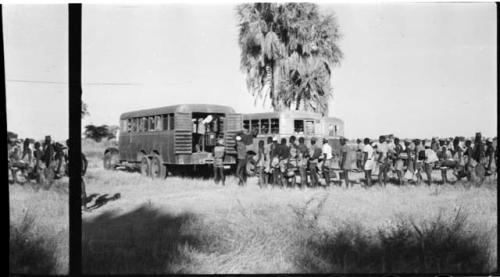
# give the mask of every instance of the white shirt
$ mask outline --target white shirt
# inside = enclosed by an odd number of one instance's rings
[[[366,144],[363,149],[363,153],[368,153],[367,160],[373,160],[374,158],[374,150],[372,146],[368,144]]]
[[[322,149],[322,153],[323,155],[326,154],[326,159],[328,160],[333,158],[332,151],[332,150],[331,146],[327,143],[325,144],[323,144]]]

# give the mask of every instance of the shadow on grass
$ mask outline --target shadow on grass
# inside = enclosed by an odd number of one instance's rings
[[[9,270],[11,274],[32,274],[43,275],[56,274],[57,267],[56,264],[57,263],[56,252],[57,242],[50,238],[45,238],[34,232],[34,217],[27,213],[18,227],[10,225],[9,255]]]
[[[410,218],[401,219],[393,226],[385,230],[379,229],[376,234],[371,234],[357,223],[347,224],[335,232],[317,232],[310,236],[303,245],[305,249],[299,257],[297,262],[304,271],[309,272],[364,273],[381,273],[385,272],[404,273],[481,273],[492,272],[492,268],[488,268],[489,256],[486,235],[479,230],[475,234],[465,231],[466,217],[458,213],[456,217],[450,220],[445,220],[440,216],[431,221],[416,223]]]
[[[149,274],[182,273],[191,270],[193,265],[189,257],[190,251],[198,252],[209,251],[212,238],[203,234],[195,216],[189,213],[174,215],[157,211],[149,205],[145,205],[125,214],[116,215],[112,212],[103,213],[95,218],[82,221],[82,271],[87,274],[123,274],[127,273],[136,274]]]

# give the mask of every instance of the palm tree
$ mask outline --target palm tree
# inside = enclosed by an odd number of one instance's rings
[[[240,4],[237,8],[240,29],[239,38],[239,43],[241,50],[241,69],[246,75],[247,86],[250,92],[258,99],[270,99],[274,110],[294,109],[299,110],[310,110],[324,113],[328,113],[328,100],[332,93],[330,81],[332,67],[340,62],[342,54],[336,43],[340,37],[335,19],[332,14],[324,16],[320,14],[316,5],[308,3],[288,3],[282,4],[264,3]]]

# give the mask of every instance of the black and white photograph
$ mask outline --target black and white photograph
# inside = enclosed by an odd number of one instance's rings
[[[82,274],[305,274],[324,273],[347,274],[492,274],[498,271],[497,206],[497,5],[492,2],[367,2],[363,3],[311,2],[226,2],[82,3],[81,10],[81,103],[79,120],[82,168],[76,183],[70,182],[69,154],[72,106],[68,77],[71,67],[67,4],[3,4],[2,13],[7,123],[10,221],[9,266],[10,274],[72,274],[70,258],[79,259]],[[74,245],[70,239],[70,205],[81,205],[81,244]],[[81,188],[81,203],[73,202],[70,186]],[[75,248],[79,256],[68,255]]]

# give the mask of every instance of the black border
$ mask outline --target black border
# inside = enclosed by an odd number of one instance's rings
[[[69,120],[69,162],[71,165],[69,169],[69,262],[69,274],[72,276],[80,276],[82,271],[81,262],[82,253],[81,250],[82,223],[81,210],[81,170],[82,166],[81,151],[81,97],[82,93],[81,80],[81,64],[82,42],[81,38],[82,30],[82,4],[68,4],[68,27],[69,34],[68,38],[69,42]]]

